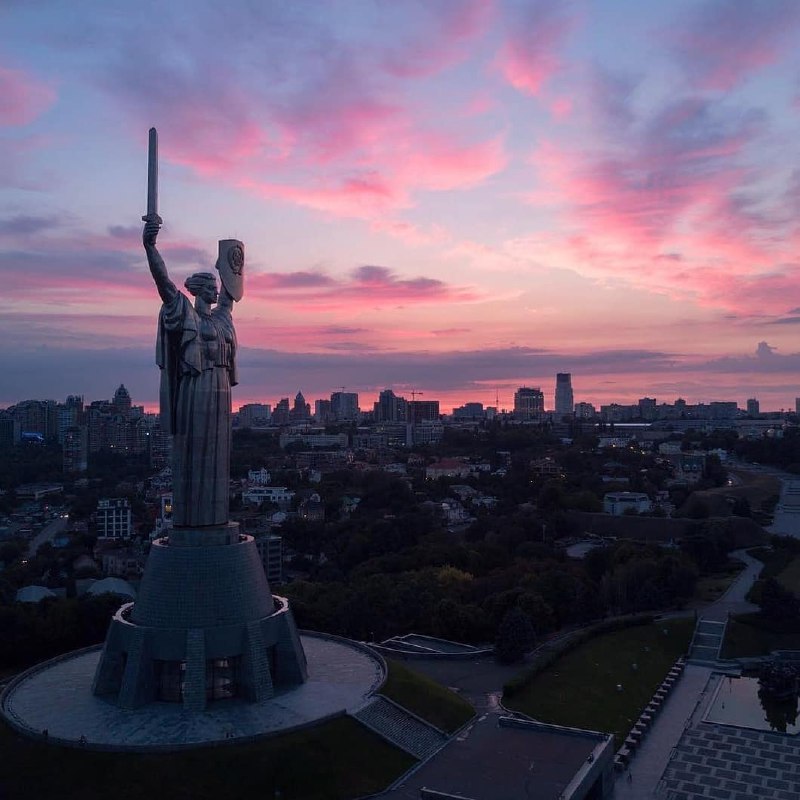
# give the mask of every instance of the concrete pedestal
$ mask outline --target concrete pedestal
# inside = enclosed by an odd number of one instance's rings
[[[93,692],[125,708],[135,708],[157,700],[179,702],[188,710],[203,710],[209,701],[234,696],[258,703],[273,696],[276,687],[298,685],[307,679],[307,663],[287,600],[271,595],[254,539],[240,534],[236,523],[211,529],[174,529],[169,538],[153,542],[136,602],[123,605],[113,618],[93,682]]]

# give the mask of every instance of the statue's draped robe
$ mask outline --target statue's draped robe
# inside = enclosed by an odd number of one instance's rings
[[[229,308],[216,308],[208,315],[198,314],[187,297],[178,291],[173,300],[163,304],[159,319],[156,360],[161,369],[161,423],[173,436],[173,523],[177,526],[223,525],[228,521],[231,432],[231,386],[237,383],[235,363],[236,337]]]

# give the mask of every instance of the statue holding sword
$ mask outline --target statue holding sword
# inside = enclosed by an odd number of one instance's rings
[[[157,132],[153,127],[149,135],[148,205],[144,219],[143,242],[150,270],[163,304],[159,316],[156,352],[156,360],[161,370],[160,408],[162,428],[173,435],[173,522],[176,527],[199,527],[224,525],[228,522],[231,431],[231,387],[237,384],[236,359],[237,342],[232,316],[233,303],[242,299],[243,291],[244,251],[242,242],[232,239],[220,240],[217,266],[223,287],[219,293],[215,277],[211,272],[195,273],[186,279],[184,286],[194,298],[194,303],[175,286],[156,247],[156,241],[162,222],[157,209]]]

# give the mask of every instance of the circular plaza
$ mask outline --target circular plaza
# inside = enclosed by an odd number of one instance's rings
[[[239,742],[305,727],[337,715],[355,713],[366,704],[385,679],[385,665],[381,658],[362,645],[339,638],[304,632],[300,637],[308,662],[307,682],[277,693],[267,700],[255,703],[234,698],[212,702],[202,711],[188,711],[179,703],[153,702],[136,709],[123,709],[92,693],[92,682],[102,650],[101,645],[53,659],[30,669],[11,681],[0,698],[0,711],[12,727],[25,735],[65,745],[110,750],[152,751],[181,749],[224,741]]]

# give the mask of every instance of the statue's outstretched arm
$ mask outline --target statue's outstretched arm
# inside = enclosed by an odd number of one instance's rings
[[[220,291],[218,303],[218,308],[226,309],[229,313],[232,312],[234,304],[234,299],[223,284]]]
[[[151,273],[163,303],[169,303],[174,299],[178,292],[176,287],[169,277],[166,266],[156,247],[156,239],[162,223],[159,219],[148,219],[145,223],[143,234],[143,243]]]

